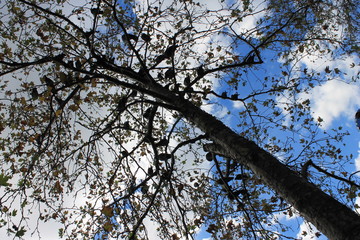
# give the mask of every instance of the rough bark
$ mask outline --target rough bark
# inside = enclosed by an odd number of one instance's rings
[[[188,120],[208,135],[214,142],[222,147],[224,152],[230,157],[239,161],[248,167],[268,185],[297,210],[307,221],[311,222],[314,226],[331,240],[353,240],[360,239],[360,216],[349,208],[330,196],[314,185],[310,183],[296,172],[290,169],[280,162],[277,158],[258,146],[253,142],[241,137],[210,114],[207,113],[191,103],[159,86],[153,86],[152,89],[160,95],[164,96],[164,100],[176,107],[184,116]]]

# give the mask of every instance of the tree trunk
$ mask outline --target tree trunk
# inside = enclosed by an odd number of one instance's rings
[[[240,162],[248,167],[268,185],[297,210],[307,221],[311,222],[314,226],[331,240],[353,240],[360,239],[360,216],[349,208],[323,192],[321,189],[310,183],[304,178],[281,163],[277,158],[258,146],[253,142],[241,137],[214,117],[188,101],[178,97],[164,88],[155,85],[153,90],[161,95],[165,96],[166,101],[176,107],[184,116],[188,120],[208,135],[217,144],[221,146],[224,153],[231,158]]]

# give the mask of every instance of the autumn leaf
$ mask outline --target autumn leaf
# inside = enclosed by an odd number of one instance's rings
[[[63,192],[63,188],[60,183],[59,180],[55,182],[54,187],[55,188],[53,188],[55,193],[62,193]]]
[[[107,222],[103,225],[103,229],[107,232],[111,232],[112,231],[114,226],[113,225],[111,222]]]
[[[68,108],[73,111],[75,112],[76,111],[80,108],[79,107],[77,104],[73,104],[68,107]]]
[[[110,217],[114,216],[114,212],[112,207],[108,206],[105,206],[101,211],[101,213],[105,215],[105,216],[110,218]]]
[[[62,109],[58,109],[55,113],[56,117],[59,117],[62,113]]]

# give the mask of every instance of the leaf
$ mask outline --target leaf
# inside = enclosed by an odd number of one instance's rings
[[[105,215],[105,216],[110,218],[110,217],[114,216],[114,212],[112,207],[108,206],[105,206],[101,211],[101,213]]]
[[[172,240],[180,240],[180,239],[175,232],[171,237],[172,237]]]
[[[60,116],[62,112],[62,109],[60,109],[55,112],[56,117]]]
[[[17,237],[21,237],[25,235],[26,229],[25,231],[24,227],[20,227],[22,228],[16,232],[15,236]]]
[[[64,235],[64,230],[65,229],[62,228],[58,229],[58,233],[60,238],[62,238]]]
[[[330,66],[326,66],[325,71],[326,73],[330,73],[331,71],[329,67]]]
[[[67,76],[64,72],[60,72],[59,75],[61,83],[62,82],[66,82],[67,80]]]
[[[303,53],[304,51],[304,46],[302,45],[300,45],[298,49],[299,49],[299,52]]]
[[[5,176],[5,175],[1,173],[0,176],[0,186],[9,186],[10,184],[8,182],[9,178],[10,179],[12,178],[8,176]]]
[[[237,174],[234,179],[237,180],[241,180],[250,178],[249,177],[249,176],[245,174]]]
[[[208,231],[206,232],[213,233],[217,231],[219,227],[214,224],[210,224],[208,228],[205,230]]]
[[[20,103],[24,105],[26,104],[26,100],[23,96],[20,100]]]
[[[150,42],[151,41],[151,37],[147,34],[143,33],[142,32],[141,37],[145,42]]]
[[[75,104],[73,104],[68,107],[70,110],[71,110],[75,112],[76,111],[79,109],[79,106]]]
[[[14,209],[11,214],[11,216],[16,216],[17,215],[17,211],[18,210]]]
[[[141,188],[141,192],[144,194],[146,194],[148,192],[149,188],[149,186],[145,184],[145,186],[144,184]]]
[[[60,183],[58,179],[54,185],[54,191],[57,193],[62,193],[63,192],[63,188]]]
[[[113,229],[113,224],[110,222],[106,222],[103,226],[104,230],[107,232],[111,232]]]

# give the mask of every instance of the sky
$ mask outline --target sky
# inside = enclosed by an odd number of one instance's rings
[[[360,171],[360,133],[355,124],[354,116],[358,108],[360,108],[360,86],[359,81],[352,81],[351,77],[360,73],[360,60],[358,54],[354,54],[340,58],[334,57],[330,51],[327,56],[325,56],[321,59],[316,59],[316,53],[312,56],[304,54],[299,61],[291,63],[295,67],[301,67],[316,71],[324,71],[327,66],[331,69],[338,68],[343,73],[329,81],[319,86],[314,87],[310,92],[300,94],[300,99],[310,99],[312,115],[314,119],[322,118],[323,120],[321,127],[322,130],[329,131],[334,128],[342,127],[351,134],[343,139],[346,146],[343,150],[343,154],[353,154],[354,158],[353,163],[347,166],[348,172]],[[230,126],[234,121],[233,116],[227,114],[228,110],[232,111],[235,109],[243,109],[242,103],[233,103],[223,102],[222,106],[209,105],[203,106],[203,109],[211,113],[221,119]],[[296,236],[299,239],[306,240],[315,239],[322,240],[327,239],[323,236],[317,237],[312,234],[302,235],[304,230],[315,229],[315,227],[304,222],[299,218],[294,217],[290,219],[281,215],[284,221],[294,225],[295,229],[299,223],[300,227]],[[243,20],[238,29],[250,29],[254,27],[259,16],[251,16]],[[216,9],[221,8],[217,1],[199,1],[210,9]],[[269,64],[269,71],[278,71],[280,75],[280,65],[284,63],[280,58],[277,63]],[[206,240],[210,239],[208,234],[202,229],[196,239],[202,240]],[[215,89],[221,92],[221,85],[214,80]],[[265,6],[262,1],[258,1],[258,10]],[[206,50],[206,42],[204,42],[204,49],[200,48],[196,49],[200,52]],[[210,42],[215,39],[209,39]]]
[[[341,59],[336,59],[330,55],[320,61],[311,56],[303,56],[295,65],[304,66],[310,70],[317,70],[325,69],[328,65],[330,69],[339,68],[343,73],[336,79],[331,80],[320,86],[316,86],[308,93],[303,93],[302,98],[311,100],[312,115],[316,120],[319,116],[324,120],[321,129],[328,130],[341,126],[351,134],[344,140],[346,144],[345,152],[354,154],[353,166],[349,165],[348,168],[349,172],[360,171],[360,133],[355,124],[354,116],[358,108],[360,108],[360,86],[359,82],[352,82],[349,76],[354,76],[360,72],[360,60],[358,56],[354,54]],[[228,110],[239,110],[243,108],[243,104],[235,103],[223,102],[223,106],[206,105],[202,108],[221,119],[230,126],[234,123],[234,116],[227,114]],[[40,225],[40,229],[45,239],[57,239],[57,233],[55,229],[61,226],[53,221]],[[238,28],[248,29],[253,28],[256,24],[257,16],[248,16]],[[301,223],[300,229],[298,230],[297,237],[302,240],[317,239],[326,239],[322,237],[318,238],[311,236],[301,236],[301,232],[306,228],[306,223]],[[200,2],[207,5],[208,9],[218,9],[220,6],[219,1],[209,1],[201,0]],[[202,229],[196,239],[199,240],[206,240],[210,239],[207,233]],[[200,53],[206,51],[207,42],[203,40],[203,45],[196,50]],[[213,78],[215,88],[221,93],[222,85]],[[278,65],[283,64],[282,59],[275,63],[271,63],[272,70]],[[299,219],[284,219],[284,221],[293,221],[296,225]],[[261,0],[258,5],[259,9],[264,7]],[[155,236],[150,239],[156,239],[154,232],[149,231],[150,235]],[[83,2],[74,0],[78,6]],[[36,235],[30,239],[39,239]],[[209,38],[208,41],[214,41],[214,39]],[[79,202],[84,201],[84,199],[78,199]],[[170,0],[165,0],[165,4]],[[355,66],[351,66],[354,61]],[[221,41],[219,38],[215,41]]]

